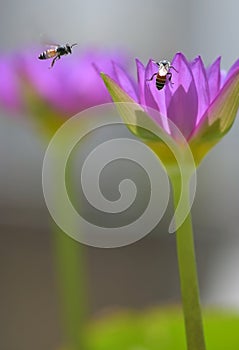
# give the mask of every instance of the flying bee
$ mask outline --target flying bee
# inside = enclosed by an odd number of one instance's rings
[[[73,53],[72,52],[72,47],[78,44],[75,43],[71,45],[67,44],[65,46],[59,45],[57,45],[53,46],[40,54],[38,58],[42,60],[46,59],[53,58],[51,65],[49,68],[52,68],[57,60],[59,60],[61,57],[62,56]]]
[[[168,77],[168,81],[172,84],[174,83],[171,81],[172,77],[172,73],[169,71],[172,67],[178,74],[178,71],[173,67],[169,61],[165,60],[162,60],[158,62],[154,61],[151,62],[155,63],[158,67],[158,72],[153,74],[151,78],[146,80],[151,82],[156,74],[156,88],[159,90],[163,89],[163,88],[165,85]]]

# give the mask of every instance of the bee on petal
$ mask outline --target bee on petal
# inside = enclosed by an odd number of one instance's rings
[[[163,89],[166,83],[167,79],[172,84],[174,83],[171,81],[172,77],[172,73],[169,71],[172,67],[178,74],[178,72],[171,64],[168,60],[162,60],[158,62],[154,61],[151,62],[155,63],[158,67],[158,72],[153,74],[151,78],[146,80],[147,81],[152,81],[155,75],[156,77],[156,88],[159,90]]]
[[[59,60],[61,57],[62,56],[73,53],[72,52],[72,47],[78,44],[75,43],[71,45],[67,44],[65,46],[61,45],[59,45],[53,46],[40,54],[38,58],[42,60],[53,58],[51,65],[49,68],[52,68],[57,60]]]

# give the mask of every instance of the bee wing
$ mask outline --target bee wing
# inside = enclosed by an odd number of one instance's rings
[[[60,45],[56,43],[44,34],[41,34],[40,37],[40,41],[44,47],[52,48],[56,48],[60,46]]]
[[[46,46],[45,44],[46,48],[48,48],[50,50],[54,50],[58,48],[59,47],[61,46],[59,45],[46,44]]]
[[[47,49],[51,50],[55,50],[62,45],[56,44],[45,43],[44,46],[47,51]]]

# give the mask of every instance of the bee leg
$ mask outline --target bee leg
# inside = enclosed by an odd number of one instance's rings
[[[146,81],[152,81],[155,75],[159,74],[158,73],[154,73],[150,79],[146,79]]]
[[[57,59],[58,61],[60,58],[60,56],[56,56],[52,61],[51,66],[48,68],[53,68],[54,65]]]
[[[171,87],[174,83],[170,80],[172,79],[172,74],[173,73],[169,72],[167,74],[168,78],[168,82],[169,80]]]

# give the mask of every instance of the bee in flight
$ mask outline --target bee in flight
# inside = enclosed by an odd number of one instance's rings
[[[156,74],[156,88],[159,90],[163,89],[163,88],[165,85],[168,77],[168,81],[172,84],[174,83],[171,81],[172,77],[172,73],[169,71],[171,67],[172,68],[178,73],[178,71],[173,67],[169,61],[165,60],[162,60],[158,62],[154,61],[151,62],[155,63],[158,67],[158,72],[153,74],[151,78],[146,80],[151,82]]]
[[[59,60],[61,57],[62,56],[73,53],[72,52],[72,47],[78,44],[75,43],[71,45],[67,44],[65,46],[59,45],[57,45],[53,46],[40,54],[38,58],[42,60],[46,59],[53,58],[51,65],[49,68],[52,68],[57,60]]]

